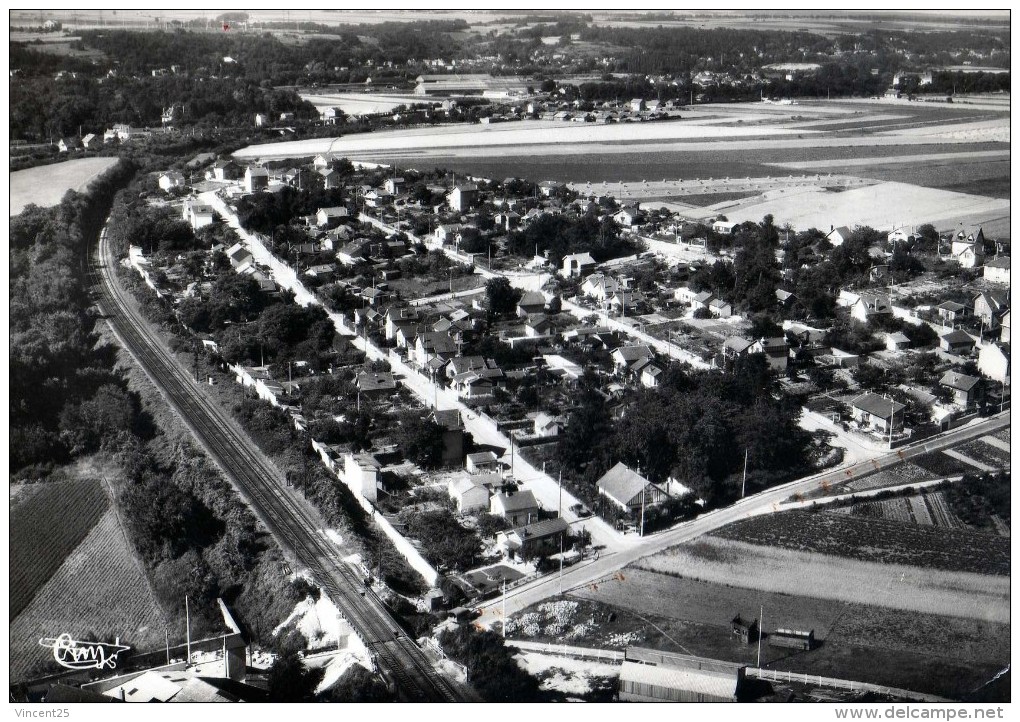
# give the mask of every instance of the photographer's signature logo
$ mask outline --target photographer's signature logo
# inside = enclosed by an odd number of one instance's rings
[[[53,655],[56,662],[67,668],[75,670],[113,668],[117,667],[117,658],[120,653],[131,648],[119,644],[119,637],[113,644],[97,642],[84,642],[73,640],[69,634],[65,633],[56,638],[42,638],[39,642],[41,646],[53,649]]]

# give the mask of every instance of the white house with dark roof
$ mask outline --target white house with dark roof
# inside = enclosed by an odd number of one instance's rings
[[[448,494],[455,504],[459,513],[464,514],[476,511],[487,510],[489,506],[489,491],[481,484],[477,478],[467,475],[452,479],[448,483]]]
[[[649,360],[654,359],[654,354],[649,346],[645,345],[622,346],[613,351],[612,357],[617,374],[628,368],[637,361],[644,359]]]
[[[568,278],[582,276],[596,266],[596,261],[588,252],[564,255],[560,275]]]
[[[529,490],[509,492],[502,491],[496,494],[490,499],[489,512],[505,519],[513,526],[521,526],[533,523],[539,520],[539,511],[540,507],[533,493]]]
[[[951,370],[946,372],[940,380],[940,386],[947,388],[953,393],[953,403],[965,409],[976,400],[979,390],[980,379],[955,371]]]
[[[851,401],[851,414],[855,421],[865,429],[883,434],[890,434],[890,424],[893,431],[903,427],[903,412],[907,406],[892,399],[886,398],[870,392],[860,395]]]
[[[981,226],[971,226],[961,228],[953,233],[951,243],[951,255],[953,259],[960,263],[961,267],[968,268],[982,267],[984,260],[984,246],[985,240]]]
[[[851,234],[850,229],[845,226],[834,227],[826,236],[826,239],[834,246],[840,246],[850,238]]]
[[[244,178],[244,185],[246,192],[251,193],[267,190],[269,183],[269,176],[268,171],[260,167],[248,166],[245,171]]]
[[[981,348],[978,360],[978,369],[983,376],[1003,384],[1009,384],[1011,376],[1010,360],[1010,346],[1006,343],[985,343]]]
[[[477,204],[479,195],[479,190],[477,185],[472,183],[458,184],[447,196],[447,202],[450,208],[459,212],[464,212],[470,209]]]
[[[985,263],[983,273],[985,280],[995,283],[1010,285],[1010,256],[997,256],[997,257]]]

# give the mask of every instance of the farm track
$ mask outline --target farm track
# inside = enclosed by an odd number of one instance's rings
[[[225,471],[277,539],[305,565],[375,657],[378,666],[407,702],[461,702],[461,693],[434,670],[420,648],[403,634],[377,595],[363,583],[359,575],[336,556],[305,511],[286,493],[278,470],[254,448],[254,443],[212,402],[148,329],[147,322],[132,307],[112,273],[105,229],[99,242],[98,256],[93,256],[89,270],[90,279],[100,293],[99,306],[117,335],[195,435]]]

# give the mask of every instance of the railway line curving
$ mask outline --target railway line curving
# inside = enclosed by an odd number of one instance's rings
[[[111,269],[105,228],[97,252],[90,260],[89,275],[99,294],[99,305],[124,347],[131,353],[201,443],[224,470],[282,546],[288,549],[311,573],[373,655],[380,673],[393,683],[402,699],[414,702],[461,702],[462,693],[434,669],[420,647],[405,635],[373,590],[364,584],[358,573],[337,557],[336,553],[323,539],[306,511],[285,491],[279,471],[254,448],[254,443],[205,393],[153,335],[146,322],[126,300],[125,291],[119,286]]]

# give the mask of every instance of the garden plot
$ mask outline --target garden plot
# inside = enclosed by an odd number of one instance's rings
[[[980,439],[976,439],[956,448],[957,451],[974,460],[991,467],[996,468],[1008,467],[1010,463],[1010,454],[1005,451],[985,442]]]
[[[933,474],[935,478],[945,477],[975,472],[975,468],[940,451],[936,451],[912,458],[912,463]]]
[[[711,538],[761,545],[765,547],[825,555],[829,558],[842,557],[864,561],[956,572],[975,572],[979,574],[1008,577],[1010,573],[1010,546],[993,535],[974,531],[935,529],[880,519],[848,518],[844,515],[798,511],[788,511],[781,513],[754,517],[731,524],[713,533]],[[722,559],[733,555],[720,547]]]

